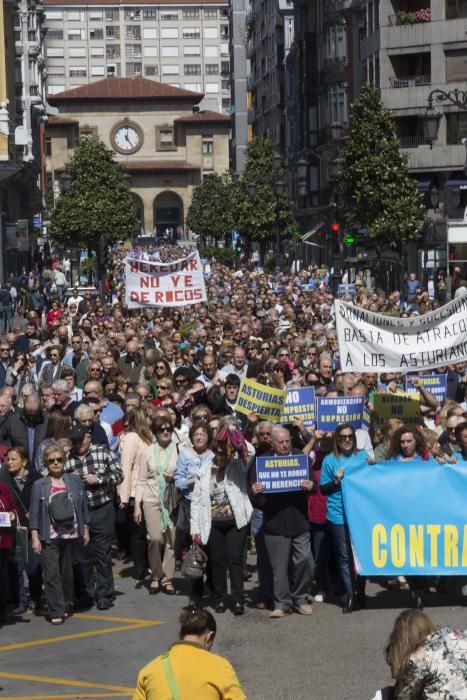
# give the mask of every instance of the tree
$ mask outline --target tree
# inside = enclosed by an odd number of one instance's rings
[[[341,223],[346,227],[367,227],[370,238],[375,239],[381,249],[395,248],[404,243],[415,240],[419,232],[424,216],[422,196],[418,193],[414,179],[408,175],[407,158],[400,150],[400,144],[395,134],[395,123],[389,111],[383,104],[377,87],[367,84],[363,88],[359,97],[352,106],[351,132],[345,143],[336,192],[340,195],[339,212]]]
[[[209,237],[216,239],[224,239],[231,231],[234,226],[232,206],[232,190],[234,186],[228,173],[221,175],[213,174],[205,178],[201,184],[194,188],[192,199],[187,215],[187,226],[205,241]],[[215,202],[218,195],[219,203]]]
[[[74,247],[87,248],[89,252],[98,250],[103,241],[112,242],[127,237],[134,229],[136,222],[136,213],[133,202],[123,177],[123,171],[114,159],[114,154],[98,138],[83,138],[65,166],[65,174],[71,177],[71,185],[69,191],[60,195],[52,212],[50,232],[53,240],[63,247]]]
[[[276,234],[277,218],[278,213],[281,238],[290,238],[296,229],[296,224],[287,190],[287,176],[285,168],[281,167],[279,171],[275,171],[274,162],[275,151],[272,142],[268,139],[255,138],[248,144],[246,166],[238,187],[233,196],[234,221],[243,238],[249,243],[253,241],[262,241],[274,238]],[[274,182],[279,179],[284,183],[284,192],[277,202],[274,192]],[[255,195],[249,196],[248,189],[248,183],[255,183],[256,187]]]

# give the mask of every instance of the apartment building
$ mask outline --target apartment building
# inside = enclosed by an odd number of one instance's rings
[[[250,96],[248,120],[252,127],[253,135],[271,140],[278,151],[283,153],[285,145],[285,110],[284,79],[285,61],[293,39],[294,6],[292,0],[251,0],[251,8],[247,18],[247,56],[250,61],[250,73],[248,81],[248,89]]]
[[[137,0],[104,0],[98,3],[93,0],[88,3],[74,0],[45,0],[47,34],[46,45],[48,94],[57,94],[109,76],[122,77],[142,77],[155,80],[193,92],[205,93],[200,108],[230,113],[229,8],[228,0],[191,0],[144,3]]]
[[[249,0],[230,0],[230,70],[231,74],[232,118],[231,163],[233,170],[239,174],[243,172],[245,166],[247,145],[250,138],[248,123],[247,77],[249,72],[249,62],[246,57],[246,50],[247,12],[250,13]]]

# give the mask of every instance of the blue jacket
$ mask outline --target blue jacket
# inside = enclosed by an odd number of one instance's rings
[[[29,524],[29,530],[38,530],[40,541],[50,543],[50,532],[51,522],[48,510],[48,504],[51,488],[51,480],[50,476],[45,476],[34,482],[32,487],[30,507]],[[68,474],[64,473],[63,478],[64,482],[73,501],[75,512],[77,517],[78,531],[79,536],[82,536],[84,532],[84,526],[90,523],[86,494],[84,486],[80,478],[73,474]]]

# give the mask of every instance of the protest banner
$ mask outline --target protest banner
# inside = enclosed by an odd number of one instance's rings
[[[417,394],[409,393],[386,394],[378,393],[374,397],[374,413],[376,418],[376,422],[379,426],[391,418],[396,418],[401,420],[405,423],[416,423],[420,417],[420,402]]]
[[[178,307],[201,302],[207,299],[202,267],[197,250],[183,259],[169,263],[151,262],[129,257],[126,260],[126,301],[128,308],[155,307]]]
[[[315,394],[313,386],[297,389],[288,389],[285,403],[282,410],[281,423],[292,423],[294,418],[301,419],[306,426],[313,426],[316,418],[315,405]]]
[[[390,461],[369,465],[365,461],[346,469],[342,485],[345,511],[350,530],[357,570],[360,574],[370,576],[421,575],[467,575],[467,524],[465,512],[465,495],[467,491],[467,471],[463,463],[442,466],[434,460],[425,461],[419,457],[410,462]]]
[[[419,393],[418,389],[413,385],[412,380],[416,378],[440,403],[444,403],[446,399],[447,385],[447,374],[429,374],[431,375],[415,376],[406,376],[405,380],[406,386],[406,391],[409,393],[418,395]]]
[[[307,455],[299,454],[298,455],[259,457],[256,460],[256,479],[258,483],[266,484],[265,493],[273,493],[300,490],[302,481],[309,479],[309,459]]]
[[[336,322],[342,371],[373,372],[406,372],[430,369],[467,360],[467,294],[453,300],[440,308],[417,317],[401,318],[375,313],[340,300],[335,300]]]
[[[318,430],[333,431],[341,424],[347,424],[357,429],[362,426],[364,407],[364,398],[360,396],[344,396],[331,398],[317,397],[316,402],[316,409],[317,417],[316,426]]]
[[[239,391],[235,408],[235,411],[247,415],[254,413],[258,414],[264,420],[269,420],[273,422],[279,422],[281,418],[282,409],[285,403],[287,395],[287,391],[273,388],[259,383],[251,379],[243,379]]]
[[[355,284],[339,284],[338,287],[338,298],[341,299],[347,297],[354,297],[355,295],[356,287],[355,289]]]

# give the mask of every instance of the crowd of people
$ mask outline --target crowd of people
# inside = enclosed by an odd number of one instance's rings
[[[446,399],[441,402],[414,378],[413,382],[420,392],[420,415],[414,426],[395,419],[355,429],[344,422],[333,432],[318,431],[292,415],[287,423],[272,423],[255,413],[237,412],[236,403],[242,379],[249,378],[279,390],[313,386],[318,397],[361,396],[371,417],[375,392],[397,393],[405,387],[402,374],[352,373],[341,368],[332,293],[325,270],[314,267],[276,276],[245,268],[234,272],[211,260],[205,271],[208,302],[177,308],[127,308],[125,303],[124,250],[115,250],[103,294],[70,287],[65,295],[68,275],[58,278],[53,269],[26,275],[34,288],[48,285],[39,308],[19,307],[23,318],[8,313],[0,348],[0,510],[7,513],[13,527],[0,520],[0,622],[20,616],[29,608],[45,612],[50,624],[61,625],[74,610],[95,607],[104,611],[115,604],[112,556],[132,563],[134,577],[150,595],[176,595],[183,560],[194,543],[207,553],[206,577],[192,581],[189,608],[196,611],[210,604],[219,614],[230,608],[238,617],[245,613],[244,581],[252,576],[247,561],[248,549],[256,553],[257,584],[250,603],[277,620],[294,612],[311,616],[314,603],[340,603],[345,614],[366,606],[365,579],[356,575],[342,494],[342,481],[350,465],[392,459],[408,462],[433,457],[444,464],[467,461],[467,362],[434,370],[447,376]],[[355,281],[354,305],[407,318],[435,308],[440,303],[410,274],[404,291],[382,292],[370,275]],[[256,476],[256,457],[307,454],[309,475],[295,492],[270,494]],[[379,581],[385,588],[410,589],[415,607],[422,608],[431,589],[458,594],[462,579],[399,577]],[[185,256],[185,250],[168,245],[155,251],[135,250],[131,254],[144,259],[169,261]]]

